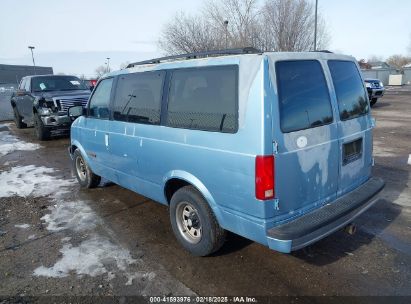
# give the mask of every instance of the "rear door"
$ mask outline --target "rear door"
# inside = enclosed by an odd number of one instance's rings
[[[275,157],[275,167],[276,195],[279,200],[280,211],[288,213],[301,212],[333,200],[336,196],[338,185],[339,163],[339,152],[338,131],[334,113],[331,103],[330,93],[324,72],[322,63],[317,60],[294,60],[292,61],[275,61],[276,78],[278,93],[278,104],[274,104],[273,116],[279,118],[273,120],[273,140],[278,146],[278,152]]]
[[[372,129],[373,125],[369,113],[369,104],[366,91],[356,63],[351,61],[333,60],[329,60],[328,64],[337,101],[339,115],[338,127],[339,147],[340,151],[339,162],[339,170],[338,195],[341,195],[351,190],[367,180],[371,176],[372,158]]]

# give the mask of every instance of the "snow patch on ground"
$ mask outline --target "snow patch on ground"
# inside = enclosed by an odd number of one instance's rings
[[[47,224],[47,229],[54,232],[69,229],[76,231],[90,230],[95,228],[102,221],[94,212],[85,202],[81,201],[72,201],[70,202],[59,202],[53,207],[48,207],[52,212],[49,214],[44,215],[41,219]]]
[[[73,273],[79,276],[88,275],[94,277],[94,276],[105,275],[108,282],[116,277],[116,272],[122,273],[126,278],[126,285],[132,285],[134,280],[144,280],[148,282],[154,279],[155,273],[151,272],[137,271],[137,272],[129,270],[129,265],[138,264],[141,260],[132,259],[130,252],[119,245],[114,243],[107,237],[99,235],[94,229],[103,226],[103,221],[85,201],[78,200],[74,201],[65,201],[63,196],[54,197],[55,206],[49,207],[51,213],[44,215],[41,219],[47,224],[47,230],[55,232],[65,230],[79,232],[87,231],[88,238],[82,241],[74,246],[70,237],[65,237],[61,239],[63,247],[61,248],[62,258],[50,267],[40,266],[34,270],[34,275],[57,278],[65,277]]]
[[[54,196],[58,196],[68,192],[68,187],[75,184],[75,179],[65,180],[50,174],[56,173],[55,169],[44,167],[37,167],[33,165],[29,165],[27,166],[19,166],[11,168],[11,170],[2,172],[0,174],[0,197],[8,197],[17,196],[26,197],[31,196],[38,197],[54,195]]]
[[[26,229],[30,227],[30,225],[26,224],[18,224],[14,225],[14,227],[22,229]]]
[[[155,274],[151,272],[148,273],[144,272],[128,273],[127,269],[129,265],[138,263],[132,258],[128,250],[126,250],[108,240],[107,238],[95,235],[91,238],[82,242],[79,246],[75,247],[70,244],[65,244],[60,251],[63,255],[61,259],[56,262],[52,267],[48,267],[41,266],[34,270],[34,275],[57,278],[66,277],[73,271],[79,276],[88,275],[93,277],[106,274],[108,280],[114,278],[114,274],[108,269],[109,265],[114,265],[120,270],[125,273],[127,280],[126,285],[131,285],[134,279],[140,279],[144,278],[150,280],[154,280]]]
[[[7,131],[1,131],[0,134],[0,157],[8,154],[17,150],[30,151],[36,150],[40,148],[42,147],[38,144],[29,143],[21,140],[16,137],[12,135]]]

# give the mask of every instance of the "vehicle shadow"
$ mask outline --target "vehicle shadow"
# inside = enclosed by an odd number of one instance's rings
[[[222,256],[226,255],[239,251],[244,248],[254,243],[250,240],[236,234],[227,231],[227,235],[226,240],[222,248],[216,252],[209,256],[214,257]]]
[[[386,101],[382,102],[378,102],[372,106],[372,109],[376,109],[383,108],[391,106],[391,103],[389,102],[385,102]]]
[[[376,236],[384,232],[401,213],[402,207],[393,203],[407,186],[409,172],[406,170],[399,170],[386,166],[382,161],[380,165],[376,165],[374,172],[374,176],[381,177],[385,180],[386,186],[384,190],[387,193],[382,193],[384,197],[380,199],[377,203],[354,221],[357,226],[357,231],[353,236],[341,230],[336,232],[314,244],[303,249],[293,252],[292,256],[305,261],[305,262],[319,266],[330,264],[348,255],[353,255],[360,247],[370,244]],[[400,244],[397,249],[393,241],[389,246],[401,251]]]

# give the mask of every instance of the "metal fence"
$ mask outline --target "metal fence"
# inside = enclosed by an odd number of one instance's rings
[[[388,85],[389,81],[389,75],[395,74],[399,74],[399,72],[395,69],[374,69],[376,70],[371,69],[369,70],[362,70],[362,71],[364,78],[378,79],[383,82],[384,85]]]
[[[17,85],[15,84],[0,84],[0,121],[11,120],[13,119],[13,113],[12,108],[10,102],[11,96],[17,87]]]
[[[389,76],[391,75],[395,75],[402,74],[403,76],[403,84],[410,85],[411,83],[411,68],[405,68],[401,71],[394,69],[378,69],[362,70],[363,76],[365,78],[377,79],[381,80],[384,84],[384,85],[388,85],[389,81]]]
[[[404,76],[403,83],[409,85],[411,85],[411,68],[404,68]]]

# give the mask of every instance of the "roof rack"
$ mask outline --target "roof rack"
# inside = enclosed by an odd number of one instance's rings
[[[310,51],[313,52],[328,53],[334,53],[332,51],[326,50],[317,50],[315,51]]]
[[[151,59],[149,60],[139,62],[131,63],[126,67],[129,68],[139,65],[154,64],[177,59],[193,59],[206,57],[219,56],[230,55],[249,54],[253,54],[262,53],[261,51],[255,48],[251,47],[246,47],[244,48],[226,49],[222,50],[218,50],[199,52],[183,54]]]

